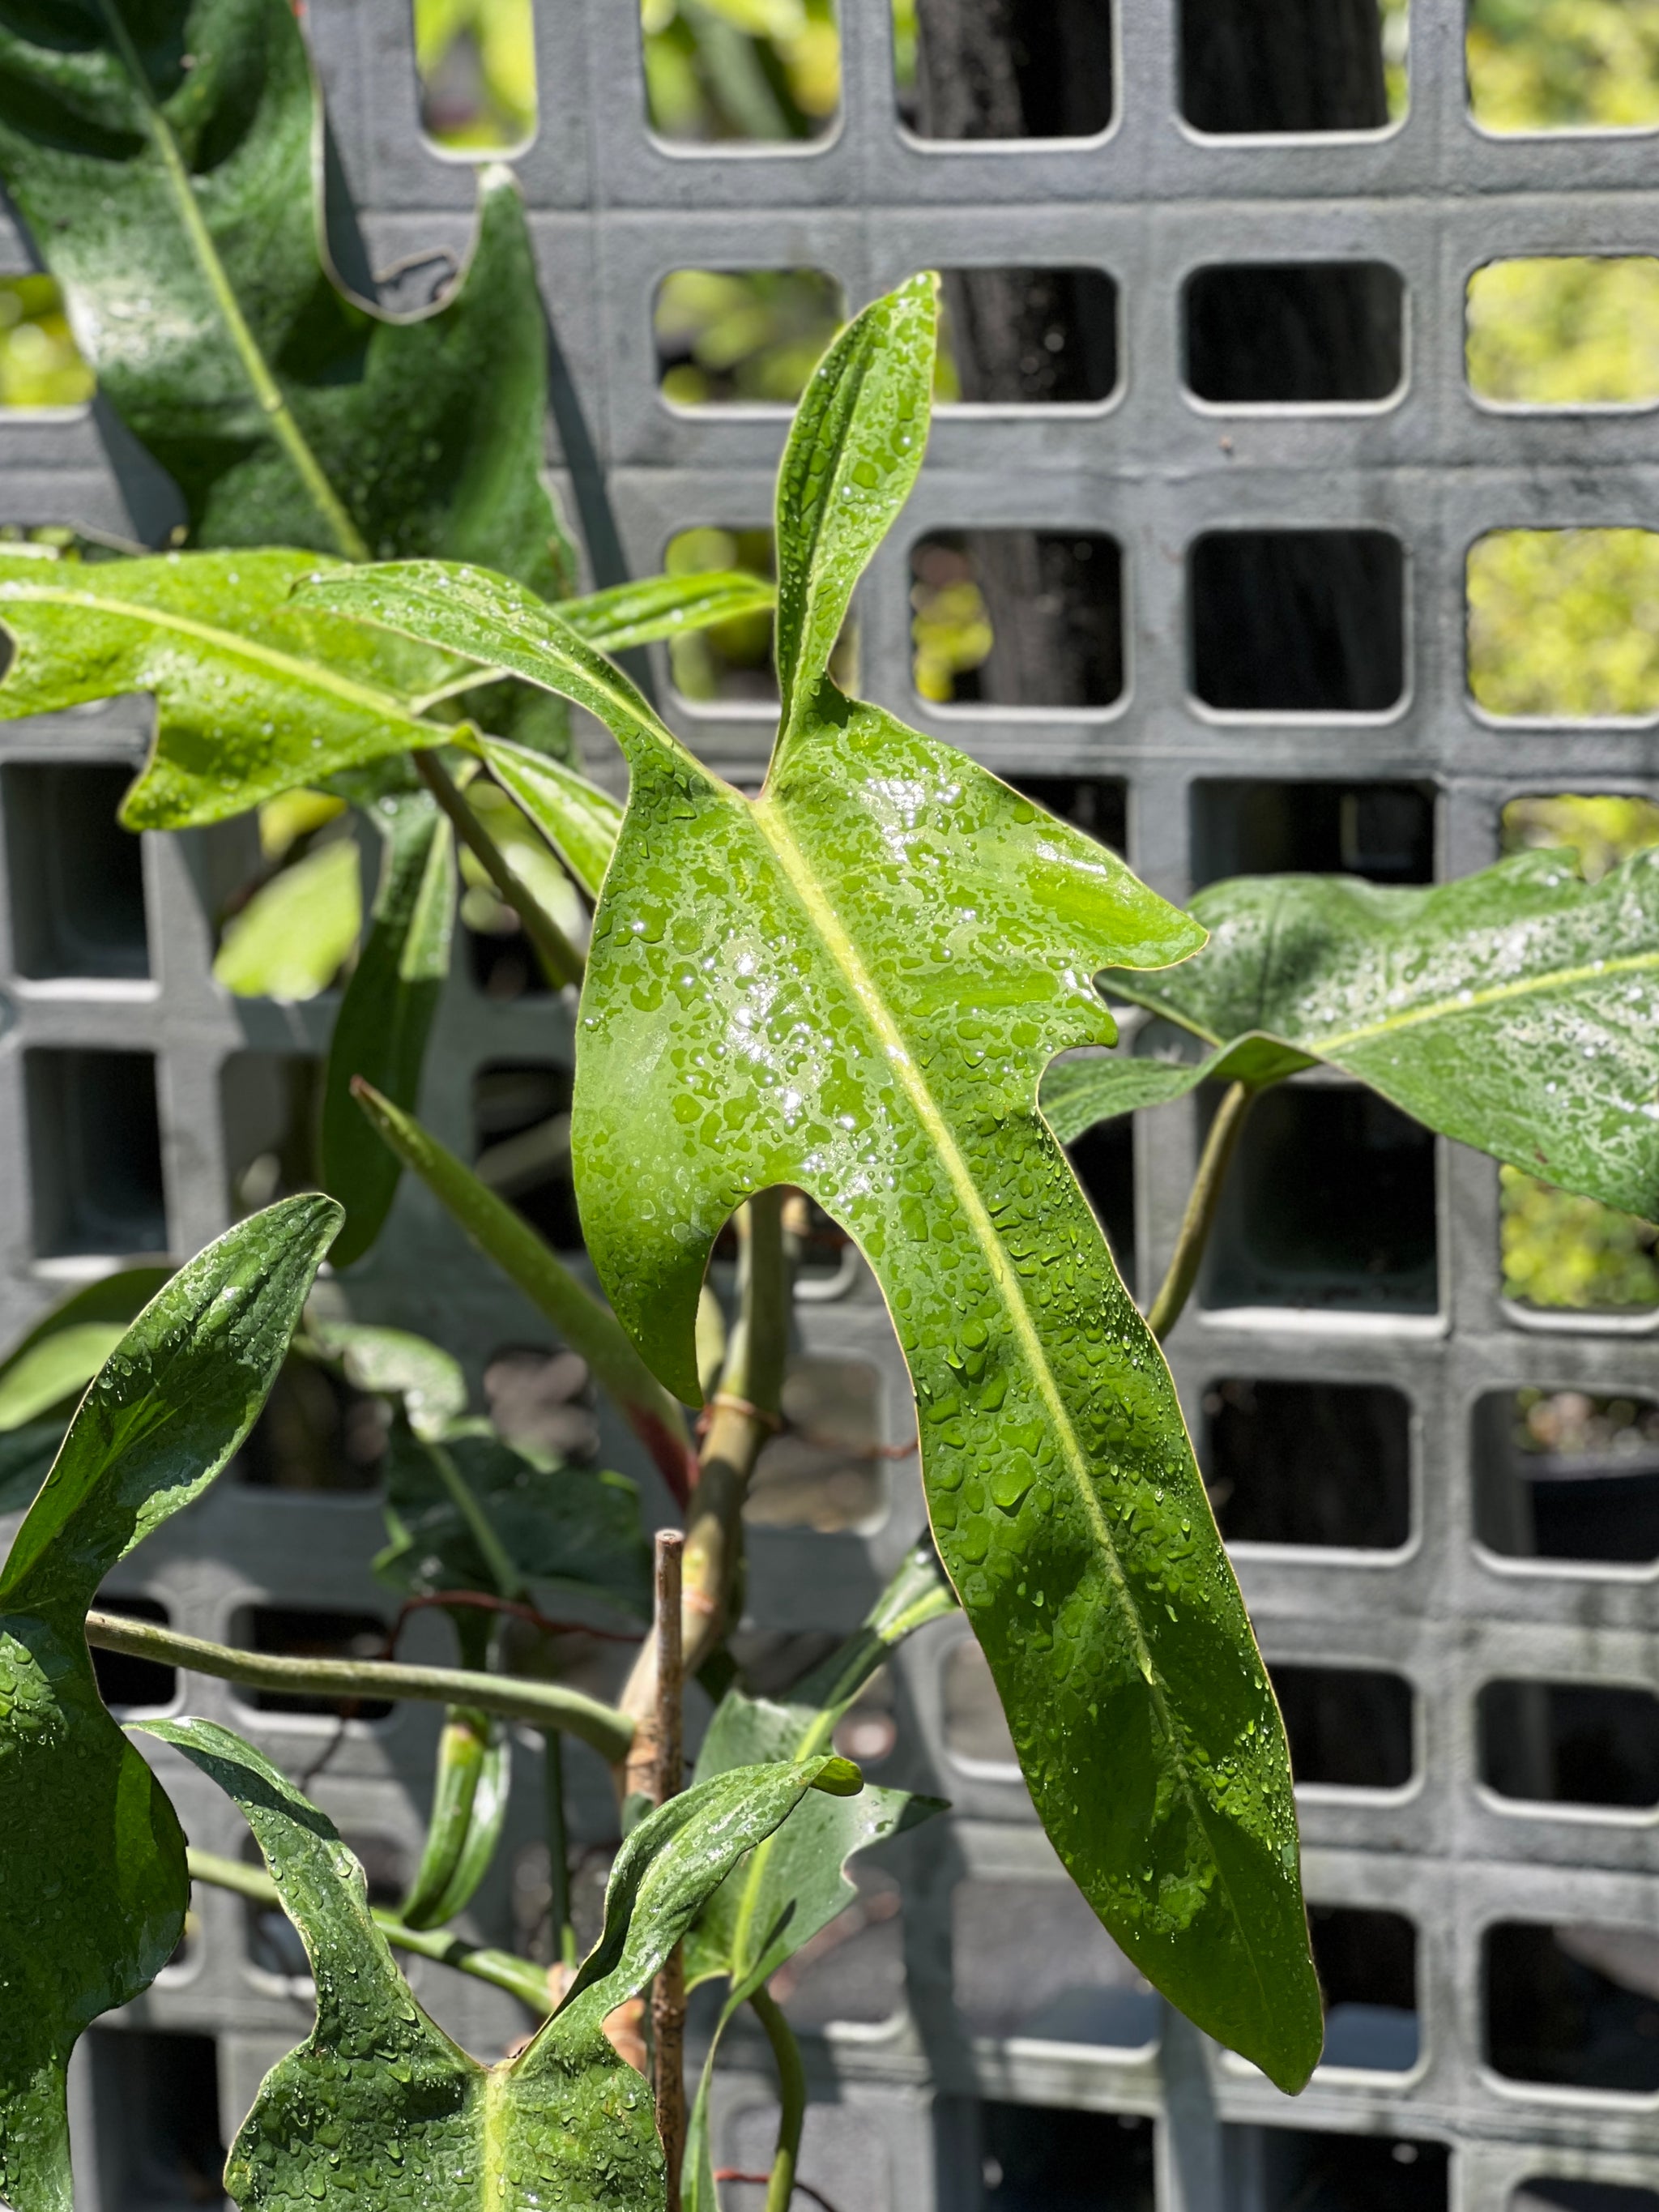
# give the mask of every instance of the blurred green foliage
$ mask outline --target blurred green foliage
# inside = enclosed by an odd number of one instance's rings
[[[799,399],[817,362],[845,320],[845,305],[839,285],[823,272],[809,269],[726,271],[688,268],[671,271],[659,287],[653,312],[663,396],[672,403],[685,406],[737,403],[792,404]]]
[[[1659,0],[1471,0],[1466,42],[1470,105],[1476,123],[1493,132],[1651,126],[1659,121]]]
[[[414,0],[414,25],[423,129],[434,143],[458,154],[494,154],[520,149],[534,134],[537,114],[532,0]]]
[[[1499,531],[1486,535],[1470,549],[1467,562],[1468,678],[1472,696],[1492,714],[1582,719],[1645,715],[1659,711],[1659,534],[1636,528]]]
[[[777,693],[771,663],[773,620],[770,610],[763,610],[690,635],[671,639],[668,648],[673,684],[683,697],[700,704],[729,702],[775,702]],[[771,528],[728,529],[704,526],[683,531],[671,538],[665,550],[664,568],[671,576],[736,568],[775,579],[774,541]]]
[[[933,703],[950,703],[960,695],[959,678],[981,666],[992,653],[994,636],[988,609],[975,573],[971,554],[958,536],[940,532],[921,540],[912,552],[912,676],[918,696]]]
[[[1503,403],[1547,405],[1642,404],[1659,399],[1659,258],[1650,256],[1522,258],[1494,263],[1475,272],[1467,289],[1467,372],[1471,389],[1478,398]]]
[[[77,406],[90,399],[94,387],[94,376],[80,355],[64,315],[58,282],[42,274],[0,278],[0,409],[39,409]]]
[[[829,131],[838,114],[841,95],[840,41],[833,0],[642,0],[641,18],[649,121],[659,136],[678,142],[710,143],[736,139],[769,142],[808,139]]]
[[[1501,1171],[1501,1234],[1504,1296],[1541,1308],[1598,1310],[1659,1305],[1659,1229],[1591,1200],[1568,1194],[1506,1165]],[[1505,854],[1534,848],[1570,850],[1583,876],[1594,882],[1634,852],[1659,845],[1659,804],[1644,798],[1618,794],[1560,794],[1522,797],[1506,805],[1501,817],[1501,846]]]

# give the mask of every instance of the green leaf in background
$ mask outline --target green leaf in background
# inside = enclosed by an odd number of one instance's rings
[[[47,1480],[13,1542],[0,1583],[0,2200],[17,2212],[71,2212],[64,2080],[71,2049],[89,2021],[145,1989],[178,1945],[187,1900],[183,1838],[166,1794],[102,1706],[84,1638],[83,1619],[106,1574],[155,1527],[199,1493],[224,1467],[250,1430],[281,1364],[313,1275],[340,1218],[333,1201],[313,1195],[289,1200],[235,1227],[178,1273],[141,1313],[88,1390]]]
[[[344,994],[331,1038],[319,1126],[319,1180],[347,1208],[346,1221],[331,1254],[337,1271],[358,1260],[373,1246],[390,1210],[400,1176],[399,1162],[368,1127],[350,1093],[351,1080],[360,1074],[405,1109],[416,1106],[425,1050],[449,965],[456,900],[452,832],[430,796],[423,792],[382,795],[366,809],[386,843],[371,928]]]
[[[313,1312],[307,1314],[302,1349],[338,1364],[345,1380],[357,1390],[399,1399],[416,1435],[429,1439],[441,1436],[452,1423],[465,1414],[468,1401],[467,1385],[459,1363],[442,1348],[412,1333],[380,1325],[334,1321]]]
[[[1471,877],[1423,889],[1382,888],[1346,876],[1235,878],[1200,891],[1190,910],[1212,934],[1198,957],[1158,981],[1116,972],[1109,989],[1179,1025],[1212,1048],[1197,1065],[1178,1071],[1181,1091],[1213,1076],[1262,1083],[1317,1059],[1353,1075],[1430,1128],[1491,1153],[1520,1170],[1644,1218],[1659,1215],[1659,1060],[1653,1041],[1659,1009],[1659,851],[1643,850],[1589,885],[1565,852],[1522,852]]]
[[[921,279],[861,314],[827,358],[791,438],[779,480],[781,664],[789,716],[761,799],[749,802],[684,748],[623,677],[546,611],[477,576],[431,564],[337,573],[307,589],[327,604],[555,689],[607,721],[630,764],[629,807],[596,918],[581,1006],[574,1123],[577,1184],[588,1252],[626,1328],[672,1391],[696,1403],[695,1315],[713,1242],[739,1203],[761,1188],[799,1185],[851,1232],[881,1281],[918,1398],[924,1479],[939,1550],[990,1663],[1036,1806],[1062,1860],[1124,1952],[1200,2025],[1294,2091],[1317,2062],[1323,2029],[1304,1911],[1290,1764],[1279,1712],[1203,1489],[1167,1365],[1119,1278],[1097,1221],[1036,1103],[1039,1074],[1057,1052],[1115,1038],[1091,979],[1103,969],[1165,967],[1203,943],[1201,929],[1146,889],[1109,850],[1005,786],[966,757],[841,695],[823,674],[853,584],[921,455],[932,351],[933,286]],[[808,480],[845,489],[846,517],[811,493]]]
[[[844,1792],[859,1788],[858,1771],[834,1757],[727,1774],[674,1798],[640,1823],[620,1848],[607,1890],[605,1930],[557,2011],[520,2056],[485,2069],[450,2040],[416,2004],[368,1909],[363,1871],[325,1817],[258,1752],[216,1724],[193,1720],[145,1724],[219,1784],[243,1810],[313,1964],[318,2017],[311,2036],[268,2074],[227,2160],[227,2188],[246,2212],[349,2197],[358,2212],[471,2212],[480,2204],[555,2203],[592,2212],[661,2212],[665,2180],[649,2088],[604,2037],[605,2017],[647,1984],[682,1937],[700,1905],[743,1855],[775,1830],[811,1789]]]
[[[433,1802],[420,1865],[398,1916],[404,1925],[422,1929],[443,1926],[465,1908],[490,1864],[501,1832],[509,1801],[512,1742],[504,1724],[474,1709],[451,1707],[447,1715],[435,1763]]]
[[[948,1808],[940,1799],[867,1785],[856,1798],[811,1797],[710,1896],[686,1942],[687,1987],[719,1976],[727,1979],[727,1993],[710,2039],[688,2130],[685,2181],[686,2212],[720,2212],[708,2134],[708,2102],[720,2039],[736,2012],[775,1972],[857,1899],[858,1891],[843,1869],[857,1852],[914,1827]],[[762,1700],[730,1689],[717,1710],[699,1754],[696,1778],[701,1782],[734,1768],[774,1761],[800,1761],[829,1746],[836,1725],[890,1650],[916,1627],[955,1608],[955,1600],[929,1546],[908,1559],[857,1637],[805,1679],[786,1701]]]
[[[440,1446],[450,1466],[446,1470],[417,1439],[392,1442],[386,1466],[386,1520],[392,1540],[374,1562],[377,1576],[394,1587],[422,1596],[459,1589],[516,1595],[520,1589],[598,1595],[629,1613],[644,1618],[650,1611],[650,1559],[634,1485],[620,1474],[561,1464],[538,1464],[479,1424],[459,1425]],[[471,1510],[458,1500],[445,1474],[451,1469],[469,1494]],[[502,1589],[501,1562],[510,1570]]]
[[[337,837],[318,846],[268,881],[228,924],[212,969],[216,980],[237,996],[299,1002],[317,996],[330,985],[356,946],[362,922],[359,854],[355,840]]]
[[[573,565],[543,481],[547,339],[523,205],[508,172],[482,171],[477,233],[462,279],[435,312],[411,318],[374,313],[340,293],[319,258],[321,118],[303,38],[289,0],[157,0],[139,16],[113,6],[74,9],[75,27],[15,12],[0,35],[0,173],[50,272],[58,278],[103,396],[181,487],[197,544],[296,545],[356,558],[430,552],[486,562],[550,595],[564,589]]]
[[[32,1327],[0,1363],[0,1432],[13,1431],[82,1391],[133,1320],[173,1273],[171,1267],[153,1265],[122,1269],[74,1291]]]
[[[409,702],[447,684],[456,662],[385,638],[289,599],[297,580],[332,565],[298,552],[212,553],[86,563],[33,551],[0,551],[0,620],[15,648],[0,687],[0,719],[27,717],[133,691],[156,695],[156,734],[150,760],[123,803],[122,818],[131,830],[180,828],[219,821],[287,790],[412,748],[454,742],[455,726],[424,720]]]
[[[595,901],[620,831],[623,809],[613,798],[562,763],[511,742],[485,738],[482,742],[483,757],[492,773],[546,837],[583,891]]]

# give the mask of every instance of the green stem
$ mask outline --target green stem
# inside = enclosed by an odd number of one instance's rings
[[[470,1944],[440,1929],[416,1930],[382,1907],[371,1908],[377,1926],[394,1947],[446,1965],[507,1991],[544,2017],[553,2010],[553,1999],[544,1972],[532,1961],[507,1953]],[[276,1884],[267,1873],[242,1863],[191,1847],[186,1853],[190,1879],[234,1892],[256,1903],[281,1906]]]
[[[517,877],[501,851],[443,764],[428,752],[410,755],[417,772],[462,839],[486,872],[501,897],[517,915],[553,989],[581,982],[585,966],[582,955]]]
[[[258,405],[334,539],[338,552],[350,561],[368,561],[370,550],[308,445],[246,321],[205,220],[173,131],[163,114],[137,51],[112,0],[100,0],[100,11],[114,48],[132,80],[144,111],[146,126],[163,169],[184,229]]]
[[[561,1685],[473,1671],[366,1660],[296,1659],[233,1649],[132,1620],[90,1611],[85,1618],[88,1644],[278,1693],[401,1699],[465,1705],[579,1736],[610,1763],[624,1758],[633,1741],[634,1723],[618,1711]]]
[[[768,2036],[779,2076],[780,2112],[775,2150],[765,2203],[765,2212],[788,2212],[793,2191],[806,2104],[805,2077],[799,2045],[780,2007],[763,1986],[753,1993],[749,2001]]]
[[[1153,1336],[1162,1342],[1178,1319],[1194,1284],[1216,1215],[1225,1176],[1243,1130],[1245,1117],[1256,1093],[1253,1086],[1237,1081],[1229,1085],[1212,1122],[1188,1199],[1175,1252],[1167,1273],[1146,1317]]]
[[[546,1831],[550,1858],[550,1925],[556,1960],[573,1972],[577,1963],[576,1938],[573,1918],[568,1834],[564,1802],[562,1739],[557,1732],[550,1729],[544,1734],[545,1759]]]

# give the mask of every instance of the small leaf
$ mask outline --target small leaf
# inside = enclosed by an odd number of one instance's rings
[[[331,1036],[320,1116],[319,1180],[347,1208],[346,1221],[331,1254],[336,1271],[350,1265],[372,1248],[392,1207],[401,1171],[398,1159],[367,1125],[350,1093],[352,1078],[361,1075],[397,1103],[412,1111],[417,1103],[426,1048],[449,966],[456,898],[452,832],[430,796],[424,793],[383,796],[367,810],[386,842],[371,928],[344,994]]]
[[[71,2212],[64,2081],[71,2048],[91,2019],[139,1994],[167,1962],[181,1936],[187,1896],[182,1834],[164,1790],[102,1706],[86,1644],[83,1617],[106,1574],[155,1527],[204,1489],[239,1448],[264,1402],[340,1212],[331,1200],[310,1196],[289,1200],[232,1230],[178,1273],[141,1313],[88,1390],[46,1484],[15,1539],[0,1580],[0,2200],[17,2212]]]
[[[776,655],[786,738],[827,669],[858,579],[903,505],[921,465],[927,436],[936,319],[937,278],[924,273],[868,307],[840,333],[813,374],[791,428],[778,482]]]
[[[374,1127],[403,1161],[417,1173],[477,1244],[494,1260],[550,1322],[568,1347],[580,1353],[641,1440],[682,1505],[690,1493],[689,1445],[682,1408],[653,1374],[614,1316],[566,1269],[537,1232],[413,1119],[360,1083],[354,1093]]]
[[[347,1382],[360,1391],[400,1398],[416,1435],[430,1439],[441,1436],[452,1422],[465,1414],[468,1401],[467,1383],[459,1363],[447,1352],[416,1334],[379,1325],[337,1322],[320,1314],[307,1314],[305,1347],[338,1363]]]
[[[482,753],[491,771],[553,846],[588,898],[596,900],[620,830],[623,808],[606,793],[562,763],[514,744],[486,738],[481,741]]]
[[[237,995],[296,1002],[313,998],[328,987],[356,947],[362,921],[358,851],[349,838],[320,845],[265,884],[228,926],[212,969],[216,979]]]
[[[368,1910],[363,1872],[328,1820],[258,1753],[215,1723],[189,1720],[144,1724],[221,1785],[243,1810],[313,1964],[318,2013],[312,2035],[268,2074],[227,2160],[226,2185],[244,2212],[283,2212],[311,2198],[327,2203],[349,2194],[356,2212],[473,2212],[479,2204],[560,2203],[589,2212],[661,2212],[665,2179],[648,2087],[605,2039],[604,2019],[654,1976],[709,1892],[793,1811],[808,1789],[857,1790],[857,1771],[835,1758],[743,1771],[690,1790],[652,1813],[624,1840],[610,1877],[604,1931],[560,2008],[520,2056],[487,2069],[452,2043],[415,2003]]]
[[[1352,1074],[1431,1129],[1492,1153],[1516,1168],[1647,1219],[1659,1216],[1659,1065],[1653,1042],[1659,1006],[1659,851],[1641,851],[1589,886],[1566,853],[1526,852],[1460,880],[1421,889],[1380,888],[1348,877],[1248,877],[1210,886],[1195,897],[1191,912],[1212,933],[1199,957],[1158,981],[1115,973],[1110,990],[1182,1026],[1214,1048],[1182,1087],[1213,1076],[1260,1082],[1318,1060]]]
[[[613,653],[714,626],[744,615],[770,608],[775,597],[770,581],[749,571],[731,570],[659,576],[618,586],[561,604],[560,614],[579,636],[605,652]]]

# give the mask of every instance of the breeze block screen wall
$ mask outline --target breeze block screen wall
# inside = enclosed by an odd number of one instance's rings
[[[1516,797],[1659,789],[1649,722],[1496,719],[1473,702],[1465,665],[1467,557],[1488,531],[1644,525],[1659,503],[1650,413],[1482,406],[1464,374],[1465,287],[1495,258],[1651,252],[1659,227],[1650,133],[1488,136],[1470,118],[1459,0],[1412,0],[1407,112],[1375,129],[1207,132],[1182,114],[1182,49],[1204,29],[1199,0],[1114,9],[1108,125],[1091,138],[962,141],[914,136],[896,107],[889,0],[842,0],[840,119],[810,144],[672,147],[652,136],[632,0],[537,0],[540,127],[518,168],[559,349],[563,450],[549,457],[574,519],[602,474],[629,565],[649,572],[679,532],[765,525],[785,410],[669,406],[659,391],[653,298],[674,270],[817,269],[857,304],[918,268],[1094,270],[1109,340],[1081,399],[943,410],[909,511],[858,597],[860,687],[1095,827],[1170,897],[1240,870],[1307,866],[1422,882],[1489,863]],[[852,1745],[880,1778],[939,1791],[955,1811],[894,1851],[791,1990],[813,2085],[803,2172],[841,2212],[1102,2207],[1102,2212],[1526,2212],[1527,2203],[1633,2212],[1659,2189],[1658,1532],[1650,1460],[1516,1451],[1517,1391],[1640,1401],[1659,1386],[1650,1316],[1548,1312],[1504,1298],[1498,1170],[1326,1079],[1298,1079],[1259,1110],[1202,1288],[1169,1347],[1291,1730],[1331,2059],[1295,2103],[1203,2040],[1139,1984],[1066,1884],[1033,1817],[960,1623],[916,1638]],[[300,1071],[324,1046],[332,1007],[234,1001],[211,981],[211,912],[239,861],[234,832],[132,844],[109,825],[149,714],[133,702],[0,731],[4,997],[0,1002],[0,1322],[9,1338],[70,1283],[135,1253],[191,1253],[227,1224],[235,1179],[281,1142]],[[97,2212],[214,2201],[218,2154],[268,2063],[309,2027],[309,1995],[284,1932],[224,1892],[204,1891],[183,1954],[146,1998],[89,2035],[75,2078],[82,2190]],[[923,1518],[910,1438],[908,1393],[874,1285],[843,1258],[803,1286],[793,1452],[753,1539],[751,1656],[778,1668],[853,1625]],[[190,1632],[292,1647],[378,1636],[392,1605],[368,1571],[381,1531],[373,1490],[295,1493],[240,1469],[127,1564],[111,1593]],[[312,0],[307,13],[340,155],[377,269],[468,239],[473,179],[422,138],[408,0]],[[1068,704],[1034,675],[1022,703],[919,701],[912,684],[913,558],[925,540],[992,570],[1011,531],[1040,591],[1086,560],[1097,590]],[[111,1694],[230,1718],[311,1784],[391,1893],[416,1851],[437,1719],[256,1710],[220,1683],[128,1674]],[[513,1119],[513,1084],[556,1101],[572,1051],[570,1010],[549,995],[492,1000],[461,965],[441,1014],[422,1110],[469,1154]],[[407,1186],[374,1261],[323,1296],[459,1344],[477,1381],[501,1349],[546,1347],[547,1333]],[[0,521],[160,532],[166,494],[97,404],[78,416],[0,418]],[[1079,1154],[1144,1300],[1170,1255],[1205,1113],[1200,1098]],[[536,1915],[538,1753],[522,1747],[509,1844],[474,1916],[484,1939],[526,1941]],[[654,675],[676,726],[738,782],[759,778],[771,730],[763,703],[684,697],[665,659]],[[1266,286],[1306,305],[1284,331],[1369,330],[1359,368],[1268,341],[1252,365],[1221,343]],[[721,2164],[763,2167],[773,2114],[764,2052],[738,2039],[720,2111]],[[497,2051],[525,2025],[508,2000],[417,1963],[415,1986],[475,2050]],[[241,1852],[234,1812],[168,1768],[193,1838]],[[603,1775],[573,1751],[574,1817],[597,1847],[615,1820]],[[602,1449],[667,1505],[610,1427]]]

